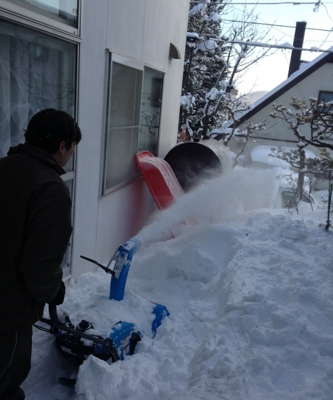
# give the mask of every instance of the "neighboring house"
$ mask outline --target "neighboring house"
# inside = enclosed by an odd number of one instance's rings
[[[154,202],[135,164],[135,154],[141,150],[148,150],[162,158],[176,143],[189,2],[186,0],[0,0],[0,157],[5,156],[9,148],[23,141],[24,130],[33,114],[42,109],[50,107],[65,110],[76,118],[84,136],[76,151],[75,157],[69,165],[64,179],[69,186],[73,201],[73,213],[74,229],[70,247],[64,262],[65,275],[76,277],[83,272],[94,270],[95,266],[81,259],[80,254],[106,264],[118,246],[137,233],[155,208]]]
[[[254,125],[266,120],[266,129],[252,134],[252,139],[247,143],[243,161],[246,165],[250,165],[251,161],[251,152],[253,148],[259,145],[263,145],[268,146],[268,148],[281,146],[296,147],[298,141],[286,123],[278,119],[271,118],[268,114],[274,111],[272,107],[272,103],[282,104],[288,107],[291,102],[293,97],[303,100],[308,101],[310,97],[317,97],[327,101],[333,100],[333,53],[323,53],[311,62],[301,64],[298,70],[290,75],[287,79],[250,106],[249,110],[241,115],[238,115],[239,120],[237,123],[238,132],[244,132],[246,122],[251,121]],[[234,140],[230,141],[229,146],[232,151],[237,154],[242,147],[243,141],[240,135],[236,135]],[[224,134],[230,132],[230,129],[221,128],[220,130],[214,130],[211,134],[212,137],[218,140],[222,138]],[[312,146],[306,147],[318,155],[320,151]],[[306,128],[302,128],[302,132],[306,134]]]

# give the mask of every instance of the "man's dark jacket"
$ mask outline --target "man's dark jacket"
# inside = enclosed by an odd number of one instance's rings
[[[45,303],[52,301],[59,291],[62,279],[62,270],[60,266],[67,247],[72,230],[71,221],[71,202],[68,189],[60,176],[64,171],[49,153],[40,148],[25,143],[10,149],[7,157],[0,159],[0,330],[19,330],[30,325],[35,322],[41,317]]]

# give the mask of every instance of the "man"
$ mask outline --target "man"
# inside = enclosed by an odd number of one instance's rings
[[[29,373],[31,360],[32,334],[32,326],[42,315],[45,303],[62,304],[65,293],[65,287],[62,281],[61,262],[66,251],[72,230],[71,221],[71,202],[67,186],[59,176],[65,173],[64,168],[73,153],[75,145],[81,141],[81,131],[72,117],[67,113],[53,109],[45,109],[34,115],[28,125],[25,135],[26,142],[10,149],[7,157],[0,159],[0,400],[20,400],[26,398],[20,386]]]

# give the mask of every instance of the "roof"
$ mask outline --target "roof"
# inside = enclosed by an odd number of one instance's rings
[[[295,72],[279,85],[254,103],[249,107],[251,107],[248,111],[244,112],[242,116],[238,120],[236,126],[238,126],[250,119],[254,115],[262,109],[268,105],[272,103],[279,97],[293,87],[310,75],[322,66],[328,63],[333,63],[333,53],[331,52],[329,53],[323,53],[315,59],[307,64],[303,64],[299,70]],[[332,51],[333,47],[328,50]]]

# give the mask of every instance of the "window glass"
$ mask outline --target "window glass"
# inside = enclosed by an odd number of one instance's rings
[[[281,196],[282,194],[282,207],[285,208],[292,208],[296,206],[297,204],[297,197],[295,192],[287,191],[282,191]]]
[[[7,0],[13,3],[17,4],[23,7],[60,22],[64,23],[69,26],[77,28],[78,25],[77,20],[78,0]]]
[[[72,44],[35,31],[24,28],[1,20],[0,29],[0,145],[0,157],[5,156],[9,148],[24,141],[24,132],[31,117],[37,112],[46,108],[54,108],[64,110],[73,116],[75,109],[76,46]],[[73,169],[73,164],[69,163],[67,170]]]
[[[111,92],[112,94],[110,112],[110,125],[111,127],[139,125],[139,117],[140,107],[139,103],[141,90],[142,71],[116,63],[113,63],[112,70],[112,77]]]
[[[333,100],[333,92],[324,91],[320,91],[319,94],[319,102],[324,101],[325,103],[332,102]],[[332,111],[332,106],[329,106],[325,108],[323,107],[319,107],[319,108],[322,112],[327,113],[328,111]]]
[[[135,156],[137,151],[140,114],[140,104],[142,81],[142,71],[114,62],[112,66],[110,95],[109,100],[108,126],[107,137],[104,191],[118,184],[132,179],[136,177]]]
[[[110,66],[109,103],[106,140],[103,193],[106,193],[115,186],[126,182],[135,179],[138,173],[135,157],[138,151],[147,150],[157,156],[160,123],[162,94],[163,84],[163,73],[146,67],[143,72],[138,65],[137,69],[131,65],[125,65],[115,61],[111,62],[110,54]]]
[[[319,95],[319,99],[323,101],[328,102],[333,101],[333,92],[321,91],[320,91]]]
[[[331,112],[333,108],[333,92],[329,92],[321,91],[319,93],[319,104],[323,101],[326,103],[332,102],[326,107],[321,107],[319,106],[318,108],[321,112],[326,113]],[[328,139],[332,139],[329,135],[327,138]]]
[[[161,110],[163,83],[163,74],[160,72],[146,67],[144,71],[144,78],[142,95],[140,128],[138,148],[139,151],[144,150],[148,150],[157,157]]]

